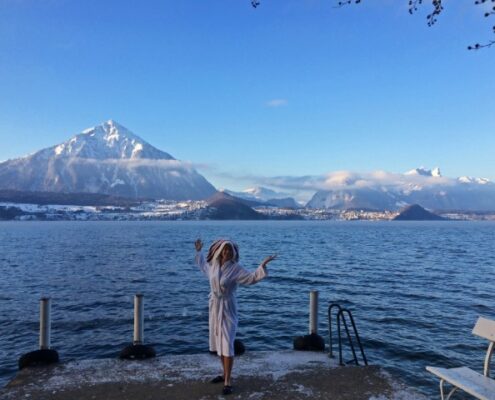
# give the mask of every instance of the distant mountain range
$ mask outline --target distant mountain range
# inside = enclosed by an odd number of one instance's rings
[[[194,200],[207,198],[215,193],[216,189],[191,166],[174,158],[169,154],[156,148],[114,121],[110,120],[100,125],[86,130],[65,142],[37,152],[28,156],[0,163],[0,190],[11,190],[37,192],[82,193],[94,193],[133,198],[159,198],[175,200]]]
[[[317,191],[306,205],[310,208],[347,209],[389,210],[396,211],[407,205],[418,204],[428,209],[437,210],[490,211],[495,211],[495,184],[486,179],[481,178],[463,177],[455,179],[442,177],[439,167],[432,170],[418,168],[402,174],[391,174],[381,173],[373,175],[350,174],[336,183],[334,188]]]
[[[223,192],[240,199],[244,199],[252,202],[252,205],[262,205],[273,206],[283,208],[301,208],[302,206],[295,200],[286,193],[282,193],[260,186],[246,189],[240,192],[231,191],[226,189],[222,190]]]
[[[0,163],[0,196],[4,202],[32,199],[39,199],[41,203],[56,202],[108,204],[113,201],[124,203],[129,199],[205,200],[217,193],[215,187],[196,171],[191,164],[176,159],[171,155],[154,147],[113,120],[109,120],[103,124],[87,129],[63,143],[44,149],[27,156]],[[343,210],[356,209],[397,211],[408,205],[417,204],[430,210],[495,212],[495,184],[487,179],[463,176],[455,179],[443,177],[438,167],[431,170],[421,167],[402,174],[394,174],[381,171],[368,173],[358,173],[339,171],[316,177],[301,177],[287,183],[292,193],[299,187],[307,192],[310,186],[316,191],[305,207],[311,208]],[[253,187],[240,192],[222,191],[240,199],[247,207],[272,206],[283,208],[298,208],[302,206],[286,193],[263,187]],[[104,195],[109,197],[89,197],[82,194]],[[60,194],[55,197],[48,193]]]

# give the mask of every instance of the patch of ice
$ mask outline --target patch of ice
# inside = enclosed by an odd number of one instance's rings
[[[380,369],[380,375],[386,379],[389,383],[392,389],[392,394],[388,397],[383,395],[370,397],[369,400],[427,400],[427,397],[412,389],[405,386],[405,384],[398,380],[393,378],[387,371]]]
[[[146,361],[125,361],[109,359],[99,360],[85,360],[63,364],[49,378],[40,379],[40,384],[46,390],[57,390],[61,388],[75,387],[87,385],[91,386],[103,383],[128,382],[165,381],[172,383],[186,380],[208,380],[212,370],[218,369],[218,359],[208,354],[196,354],[198,355],[174,356],[168,356]],[[249,376],[270,375],[276,380],[292,372],[304,369],[309,365],[332,367],[337,366],[333,360],[329,359],[326,353],[282,351],[278,352],[261,352],[251,353],[240,358],[236,365],[236,376]],[[305,387],[299,387],[303,392]]]
[[[292,384],[292,386],[295,392],[297,392],[305,396],[312,397],[313,395],[313,391],[309,388],[305,387],[304,385],[298,384]]]
[[[265,397],[266,393],[260,392],[254,392],[250,394],[248,398],[254,400],[263,399]]]

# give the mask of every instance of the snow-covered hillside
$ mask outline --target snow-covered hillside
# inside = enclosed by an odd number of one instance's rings
[[[223,191],[233,196],[244,199],[249,200],[263,202],[273,199],[282,199],[290,197],[290,195],[286,193],[277,192],[271,189],[259,186],[248,188],[240,192],[237,192],[225,189]]]
[[[431,170],[420,167],[402,174],[395,174],[380,172],[364,174],[352,173],[338,173],[336,178],[331,176],[327,178],[327,188],[317,191],[307,205],[311,208],[352,209],[397,210],[409,204],[418,204],[429,209],[440,210],[495,211],[495,184],[486,179],[469,177],[449,178],[441,176],[439,167]]]
[[[259,186],[248,188],[240,192],[231,191],[226,189],[222,191],[235,197],[243,199],[254,202],[265,203],[265,204],[280,207],[295,208],[299,208],[302,206],[298,202],[287,193],[277,192],[271,189]]]
[[[159,198],[179,200],[186,199],[204,199],[216,192],[215,188],[189,164],[175,159],[171,155],[156,148],[114,121],[110,120],[100,125],[86,130],[65,142],[24,157],[0,163],[0,189],[10,189],[28,191],[101,193],[136,198]]]

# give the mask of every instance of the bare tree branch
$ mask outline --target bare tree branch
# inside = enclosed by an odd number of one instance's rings
[[[443,0],[431,0],[432,11],[426,17],[428,26],[432,26],[437,22],[438,18],[444,9],[443,4]],[[491,4],[491,10],[484,12],[484,17],[489,17],[495,15],[495,0],[475,0],[473,4],[478,5]],[[413,14],[424,4],[425,0],[408,0],[409,13]],[[468,50],[477,50],[495,45],[495,40],[491,40],[483,44],[477,43],[474,45],[468,46]],[[362,0],[338,0],[334,8],[340,8],[348,5],[361,3]],[[251,0],[251,5],[255,8],[259,6],[261,0]],[[495,35],[495,26],[493,26],[493,32]]]

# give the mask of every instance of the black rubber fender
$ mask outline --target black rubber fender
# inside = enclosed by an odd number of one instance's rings
[[[235,356],[239,356],[244,354],[246,350],[244,345],[242,341],[238,339],[235,339],[234,342],[234,352]]]
[[[293,345],[294,350],[305,351],[324,351],[325,347],[324,339],[320,335],[314,334],[308,334],[310,335],[300,336],[294,338]]]
[[[147,345],[139,344],[131,344],[125,348],[120,352],[119,359],[125,359],[138,360],[152,358],[156,356],[155,350],[151,346]]]
[[[27,367],[36,366],[40,366],[47,365],[59,362],[59,356],[57,351],[53,349],[42,349],[30,352],[21,356],[18,362],[19,371],[20,370]]]

